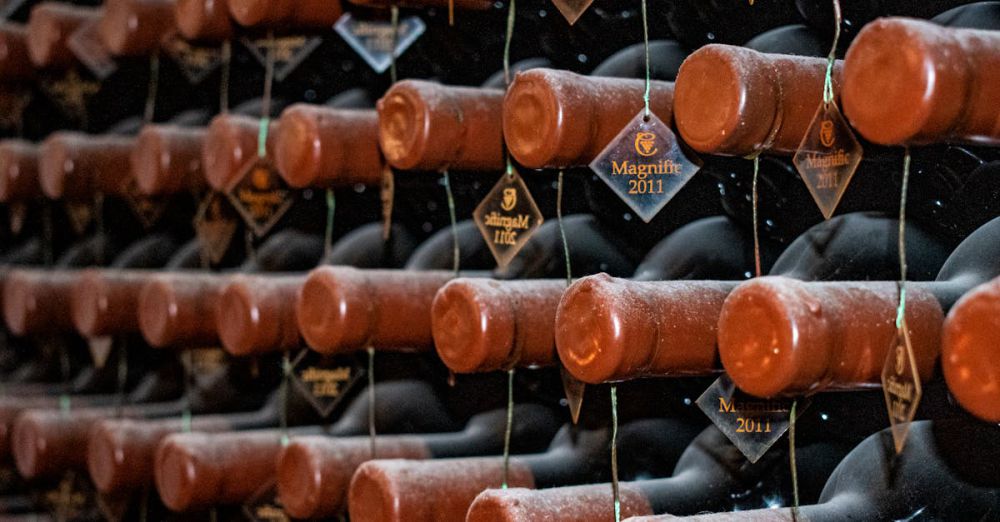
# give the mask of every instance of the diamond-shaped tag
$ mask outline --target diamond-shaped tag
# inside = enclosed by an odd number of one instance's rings
[[[101,87],[98,81],[83,78],[77,68],[71,68],[63,74],[56,76],[45,75],[40,82],[41,89],[57,106],[66,116],[77,121],[84,121],[90,100],[97,94]]]
[[[31,92],[23,89],[13,86],[5,86],[4,90],[0,92],[0,127],[7,129],[12,129],[16,131],[22,123],[24,110],[31,101]]]
[[[104,519],[110,522],[120,522],[125,520],[130,506],[131,500],[130,495],[111,495],[96,493],[96,503],[97,507]]]
[[[272,163],[266,159],[260,159],[249,163],[227,194],[231,203],[257,237],[263,237],[278,221],[284,215],[294,202],[292,189],[288,186]]]
[[[792,401],[788,399],[760,399],[739,391],[727,374],[722,374],[696,401],[697,405],[751,463],[758,461],[788,429]],[[807,402],[797,407],[798,417],[808,406]]]
[[[194,226],[201,249],[202,255],[213,264],[219,263],[227,251],[238,226],[239,216],[226,197],[220,193],[212,191],[202,201],[194,219]]]
[[[501,269],[507,265],[542,224],[544,219],[521,176],[515,169],[510,175],[503,175],[497,183],[475,210],[472,216]]]
[[[829,219],[833,214],[861,159],[863,150],[850,127],[844,119],[835,103],[821,103],[793,158],[793,162],[795,166],[825,218]]]
[[[163,41],[162,48],[179,67],[190,85],[194,86],[198,85],[203,81],[216,69],[223,63],[223,53],[221,47],[198,46],[180,37],[176,32]]]
[[[67,470],[58,484],[54,489],[46,491],[41,495],[43,503],[53,516],[54,520],[81,520],[96,516],[97,509],[94,491],[82,475],[73,470]]]
[[[117,63],[103,45],[98,33],[99,20],[94,20],[81,26],[69,36],[67,45],[76,57],[100,80],[106,79],[118,69]]]
[[[585,383],[577,379],[571,374],[560,364],[560,370],[561,378],[567,403],[570,410],[572,422],[576,424],[578,423],[586,387]]]
[[[104,337],[89,338],[87,341],[92,360],[96,368],[100,369],[104,367],[112,350],[113,344],[113,338],[110,336],[102,336]]]
[[[592,4],[593,0],[552,0],[555,6],[564,17],[570,25],[573,25],[588,8]]]
[[[282,82],[317,48],[322,44],[323,39],[319,36],[292,35],[274,38],[274,77],[276,81]],[[266,67],[268,47],[270,46],[270,40],[266,38],[254,40],[243,38],[242,43],[261,64]]]
[[[922,395],[922,386],[913,351],[908,330],[904,319],[902,326],[898,328],[891,345],[881,376],[884,395],[896,452],[901,452],[905,444],[909,429]]]
[[[193,378],[196,385],[200,386],[207,383],[211,380],[218,374],[225,370],[230,356],[220,347],[205,347],[201,348],[194,348],[187,350],[186,356],[181,358],[182,362],[187,374]]]
[[[124,196],[130,207],[139,219],[143,226],[148,229],[155,225],[165,212],[167,205],[166,199],[162,197],[148,196],[139,191],[136,179],[130,175],[125,181],[123,188]]]
[[[8,205],[8,218],[10,230],[13,234],[18,235],[23,229],[27,215],[27,205],[19,202],[15,202]]]
[[[685,155],[671,129],[654,114],[647,115],[641,110],[591,163],[590,167],[644,222],[649,222],[700,169],[700,165]]]
[[[355,386],[366,373],[367,359],[357,354],[351,354],[336,356],[324,356],[306,348],[292,362],[292,381],[296,387],[323,418],[328,417],[345,396],[347,392]]]
[[[84,234],[94,218],[94,210],[90,204],[78,202],[67,202],[65,206],[68,219],[73,230],[76,235],[80,235]]]
[[[292,518],[286,514],[278,496],[276,481],[272,479],[261,486],[243,505],[243,514],[252,522],[289,522]]]
[[[395,36],[393,26],[389,21],[381,20],[367,20],[355,19],[351,13],[345,13],[338,20],[334,26],[335,30],[362,59],[376,72],[380,74],[386,71],[390,66],[394,55],[397,59],[426,31],[426,25],[418,16],[409,16],[398,19],[398,29]],[[393,44],[394,39],[396,43],[394,51]]]

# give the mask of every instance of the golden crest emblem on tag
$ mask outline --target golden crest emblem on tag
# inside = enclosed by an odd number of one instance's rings
[[[832,120],[824,120],[821,122],[820,135],[821,143],[827,147],[832,147],[835,141],[834,124]]]
[[[658,149],[656,146],[656,134],[651,132],[637,132],[635,139],[635,150],[640,156],[647,157],[651,156],[657,153]]]
[[[503,191],[503,198],[501,208],[506,211],[510,211],[516,206],[517,202],[517,192],[515,188],[505,188]]]

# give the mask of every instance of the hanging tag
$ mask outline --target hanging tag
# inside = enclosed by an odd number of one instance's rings
[[[178,65],[189,84],[195,86],[200,84],[214,71],[219,68],[223,61],[223,53],[221,47],[199,46],[181,38],[177,33],[173,33],[163,41],[162,48],[171,59]]]
[[[501,269],[507,265],[542,224],[544,219],[522,178],[515,168],[510,175],[505,173],[473,213],[474,220]]]
[[[279,498],[275,480],[270,480],[257,490],[243,506],[244,515],[252,522],[288,522],[292,519],[284,510]]]
[[[239,216],[226,197],[219,192],[211,191],[201,203],[194,219],[194,225],[202,254],[214,265],[221,261],[228,249],[237,229]]]
[[[89,520],[94,519],[98,516],[94,489],[84,477],[73,470],[67,470],[63,476],[56,488],[43,493],[42,497],[44,504],[55,520],[63,521],[74,520]]]
[[[793,159],[795,166],[825,218],[829,219],[833,214],[860,162],[863,150],[850,127],[844,119],[835,103],[821,103]]]
[[[68,37],[67,45],[76,57],[100,80],[105,80],[118,69],[117,63],[104,47],[98,34],[99,20],[94,20],[81,26]]]
[[[383,167],[380,189],[380,195],[383,225],[383,232],[382,230],[383,241],[387,241],[390,235],[392,224],[392,215],[394,204],[394,173],[391,167],[386,164]]]
[[[355,19],[351,13],[344,13],[333,26],[335,30],[362,59],[377,73],[382,74],[390,67],[394,55],[397,59],[426,31],[426,25],[418,16],[410,16],[400,19],[395,35],[393,24],[386,20],[365,20]],[[397,43],[393,51],[393,40]]]
[[[280,175],[272,163],[267,159],[259,159],[249,163],[227,195],[231,203],[257,237],[263,237],[274,226],[293,204],[293,192]]]
[[[589,7],[592,4],[593,0],[552,0],[555,6],[564,17],[570,25],[574,25],[576,22]]]
[[[80,122],[86,121],[87,108],[93,96],[97,94],[101,87],[100,82],[84,78],[76,68],[71,68],[61,75],[57,76],[44,76],[40,82],[41,89],[57,106],[62,113],[73,120]]]
[[[319,36],[294,35],[274,38],[274,77],[276,81],[282,82],[317,48],[322,44],[323,38]],[[261,64],[266,67],[268,48],[271,40],[264,38],[253,40],[242,38],[242,43]]]
[[[153,197],[143,194],[139,191],[136,179],[130,175],[126,180],[123,186],[124,197],[132,210],[139,219],[146,230],[155,225],[163,215],[167,206],[167,202],[166,198],[160,197]]]
[[[14,235],[18,235],[23,229],[27,216],[27,205],[22,202],[8,204],[8,217],[10,230]]]
[[[93,362],[96,368],[100,369],[104,367],[112,350],[113,344],[113,339],[110,335],[101,337],[89,338],[87,341],[89,351]]]
[[[760,399],[749,395],[737,389],[728,375],[722,374],[696,401],[697,405],[751,463],[757,462],[784,433],[788,430],[792,400],[786,399]],[[797,408],[798,417],[808,407],[809,399],[801,400]]]
[[[78,202],[67,202],[65,207],[71,227],[76,235],[83,235],[90,225],[94,218],[94,210],[90,204]]]
[[[915,360],[908,330],[904,319],[894,338],[881,375],[883,390],[896,452],[900,453],[904,447],[911,423],[914,417],[922,395],[922,384]]]
[[[328,417],[348,392],[365,376],[367,359],[358,354],[351,354],[336,356],[324,356],[306,348],[292,362],[291,380],[294,384],[322,418]]]
[[[131,499],[128,495],[114,496],[96,493],[96,504],[98,509],[104,520],[111,522],[121,522],[126,520]]]
[[[649,222],[694,175],[700,168],[700,164],[688,158],[681,149],[673,132],[653,113],[648,116],[641,110],[591,163],[590,167],[644,222]]]
[[[23,116],[24,110],[30,101],[31,97],[30,91],[20,89],[14,86],[5,86],[0,93],[0,128],[12,130],[12,134],[17,134],[17,129],[23,124]]]
[[[185,371],[186,375],[190,375],[194,379],[195,386],[200,387],[208,383],[217,375],[225,370],[230,357],[221,347],[205,347],[201,348],[195,348],[188,350],[188,356],[181,358]]]
[[[585,391],[586,387],[585,383],[577,379],[571,374],[560,364],[560,370],[561,378],[567,403],[570,410],[572,422],[576,424],[578,423]]]

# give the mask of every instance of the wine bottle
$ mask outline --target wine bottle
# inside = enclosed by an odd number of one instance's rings
[[[674,89],[674,116],[679,134],[687,145],[702,153],[738,156],[746,156],[762,150],[788,155],[795,152],[809,127],[821,101],[826,67],[826,59],[767,54],[740,47],[714,44],[700,48],[689,56],[681,66]],[[833,72],[834,91],[839,92],[842,62],[836,62]],[[747,104],[739,100],[753,100]]]
[[[228,0],[228,6],[230,14],[235,21],[241,25],[256,28],[269,28],[311,30],[328,29],[341,16],[342,8],[339,1],[319,0],[308,0],[293,2],[271,2],[259,0]]]
[[[359,466],[352,479],[348,495],[349,514],[352,520],[368,521],[461,519],[465,515],[476,496],[485,489],[499,487],[504,475],[504,457],[452,458],[421,461],[393,459],[368,461]],[[610,431],[608,427],[573,431],[565,425],[544,453],[511,456],[506,477],[508,486],[540,488],[607,480],[609,467],[607,447]],[[681,438],[696,433],[684,422],[663,419],[654,421],[640,421],[625,424],[618,435],[619,444],[630,445],[630,440],[638,439],[649,445],[664,430],[670,430]],[[669,463],[676,460],[665,455],[663,461]],[[461,475],[462,481],[453,480]]]
[[[298,320],[298,330],[312,349],[325,354],[343,353],[372,346],[378,349],[430,350],[434,347],[428,310],[437,290],[453,277],[453,273],[444,271],[415,271],[361,270],[344,267],[322,267],[311,272],[303,285],[296,304],[295,314]]]
[[[222,42],[232,37],[234,33],[232,21],[229,14],[228,3],[224,0],[177,0],[174,11],[177,27],[181,35],[187,39],[199,42],[209,42],[213,43]]]
[[[158,48],[163,38],[175,25],[173,0],[110,0],[103,4],[101,16],[98,27],[98,34],[102,43],[114,56],[140,56],[147,55]]]
[[[6,51],[0,60],[0,73],[6,82],[11,83],[34,80],[35,72],[28,49],[26,28],[22,24],[6,23],[0,30],[0,41]]]
[[[503,90],[445,86],[431,82],[416,80],[406,80],[395,84],[378,103],[379,142],[387,161],[396,168],[407,170],[438,171],[442,170],[501,171],[504,167],[501,121]]]
[[[378,186],[383,172],[383,161],[378,148],[376,115],[374,111],[363,109],[342,109],[304,104],[295,104],[286,109],[280,118],[274,144],[277,166],[283,178],[291,186],[296,188],[313,187],[346,187],[357,184]]]
[[[100,11],[91,7],[80,6],[62,2],[41,2],[32,7],[27,27],[27,44],[29,55],[33,64],[40,68],[68,69],[78,62],[68,44],[69,37],[83,25],[94,22],[100,18]]]
[[[887,17],[867,25],[858,35],[848,52],[844,62],[843,93],[844,112],[851,123],[864,137],[875,143],[887,145],[921,144],[951,141],[978,143],[995,143],[998,139],[991,108],[995,94],[989,90],[995,67],[992,56],[999,36],[991,31],[943,28],[927,22]],[[900,53],[900,49],[912,49],[914,53],[912,61]]]
[[[593,383],[656,375],[707,373],[717,371],[717,325],[725,298],[737,285],[738,281],[635,282],[597,275],[576,281],[561,299],[556,318],[556,343],[563,365],[579,380]],[[894,220],[867,214],[847,214],[817,225],[790,245],[772,267],[771,273],[805,280],[843,278],[855,272],[879,278],[898,268],[898,256],[893,240],[898,224]],[[929,278],[943,262],[947,248],[912,225],[908,231],[907,249],[911,260],[911,278]],[[673,317],[669,323],[661,324],[651,319],[658,317]],[[813,249],[817,241],[825,246],[819,250]],[[872,239],[880,236],[887,239],[879,242]]]
[[[503,110],[503,133],[511,154],[521,164],[530,168],[557,168],[588,165],[643,107],[644,82],[640,80],[590,77],[549,69],[534,69],[517,74],[504,99]],[[673,83],[654,80],[651,84],[650,110],[669,125],[672,120]],[[570,126],[563,122],[574,122]]]
[[[373,459],[370,437],[358,437],[296,436],[280,454],[277,465],[277,485],[280,499],[288,514],[297,518],[315,518],[335,516],[346,508],[348,487],[355,470],[363,463]],[[381,435],[375,441],[375,457],[380,459],[393,458],[417,459],[448,458],[499,453],[502,449],[506,410],[496,410],[473,416],[461,432],[418,435]],[[533,404],[517,404],[512,414],[519,420],[512,426],[511,447],[513,454],[544,450],[544,445],[556,432],[559,425],[549,409]]]
[[[877,385],[896,332],[896,324],[886,319],[896,317],[899,290],[894,282],[804,282],[778,277],[768,277],[746,282],[731,292],[722,308],[718,324],[719,356],[730,377],[744,391],[760,397],[813,393],[829,389],[855,389]],[[935,282],[918,281],[908,284],[906,295],[906,323],[919,376],[925,382],[931,377],[940,351],[943,315],[964,292],[1000,274],[993,265],[992,244],[1000,228],[1000,221],[994,220],[980,228],[959,245],[944,264]]]
[[[997,422],[1000,418],[995,399],[997,394],[987,383],[991,382],[997,370],[992,357],[992,340],[997,329],[994,313],[998,306],[997,291],[998,279],[976,286],[960,298],[950,310],[944,325],[941,346],[941,362],[943,373],[952,394],[961,406],[980,419],[990,422]]]
[[[140,490],[144,486],[168,482],[180,488],[186,485],[167,469],[158,469],[157,448],[166,437],[184,430],[184,423],[181,418],[142,421],[107,419],[99,422],[89,437],[87,457],[90,474],[99,490],[107,494],[121,494]],[[391,404],[395,411],[382,406],[376,409],[376,426],[386,429],[409,421],[413,429],[450,429],[453,422],[431,385],[413,379],[376,383],[376,391],[381,404]],[[241,431],[271,429],[279,425],[284,400],[279,393],[273,393],[262,407],[254,411],[195,415],[191,420],[191,430],[200,434],[230,432],[239,437]],[[319,431],[334,435],[360,435],[368,430],[368,399],[362,395],[351,401],[332,425]],[[292,394],[293,401],[286,405],[289,426],[302,426],[305,432],[317,432],[315,416],[297,394]],[[280,443],[280,433],[271,431],[266,438]],[[204,471],[212,472],[212,462],[204,462]],[[270,460],[272,475],[275,462],[273,454]],[[184,487],[189,498],[195,493]],[[261,487],[259,483],[249,485],[255,489]]]
[[[906,447],[900,455],[893,453],[892,435],[889,429],[874,434],[853,450],[837,468],[831,476],[818,503],[791,508],[767,509],[700,515],[680,518],[671,516],[641,517],[630,519],[636,522],[651,522],[661,520],[689,520],[697,522],[748,521],[785,521],[804,519],[820,522],[840,520],[895,520],[916,514],[936,519],[978,519],[988,515],[994,508],[997,491],[996,470],[989,464],[996,453],[996,427],[957,418],[944,421],[917,421],[910,426]]]
[[[175,272],[155,275],[143,285],[139,293],[137,307],[138,323],[144,338],[151,345],[158,348],[204,346],[211,346],[219,342],[216,326],[216,315],[217,304],[223,290],[228,283],[228,277],[220,274]]]

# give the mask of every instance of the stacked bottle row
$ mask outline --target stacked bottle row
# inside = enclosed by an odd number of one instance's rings
[[[613,53],[588,75],[550,67],[558,58],[517,61],[507,89],[501,73],[477,88],[415,79],[340,90],[325,103],[289,103],[266,95],[211,118],[208,110],[172,111],[167,96],[130,95],[156,107],[98,134],[55,129],[41,140],[0,140],[0,197],[11,225],[2,250],[3,393],[0,403],[0,465],[17,474],[0,487],[0,509],[12,514],[50,510],[56,519],[337,518],[360,520],[607,520],[631,517],[814,520],[989,517],[1000,494],[995,467],[999,369],[993,353],[1000,280],[995,169],[997,33],[983,28],[947,27],[997,10],[987,2],[944,13],[933,22],[904,18],[880,18],[860,29],[830,72],[834,101],[863,142],[864,155],[832,218],[824,220],[790,161],[824,103],[825,58],[774,53],[827,37],[806,27],[774,29],[741,47],[711,43],[692,52],[668,39],[650,44],[657,73],[648,86],[649,110],[677,134],[678,147],[701,156],[702,168],[649,223],[586,169],[643,109],[642,44]],[[291,34],[321,35],[341,18],[379,11],[329,2],[110,2],[99,8],[42,3],[31,9],[26,31],[6,31],[5,83],[32,81],[40,71],[82,66],[67,35],[93,21],[103,47],[126,70],[126,56],[149,56],[177,36],[210,46],[263,28]],[[546,220],[500,268],[495,265],[496,243],[472,209],[516,171]],[[457,26],[478,16],[505,15],[506,6],[456,1]],[[913,156],[905,227],[897,220],[903,159],[899,144]],[[879,391],[893,362],[914,380]],[[260,76],[235,76],[231,89],[260,92]],[[905,421],[887,430],[886,401],[903,410]],[[799,399],[792,441],[778,440]],[[900,307],[900,249],[905,247],[905,307]],[[447,3],[407,8],[447,10]],[[177,115],[151,124],[157,113]]]

